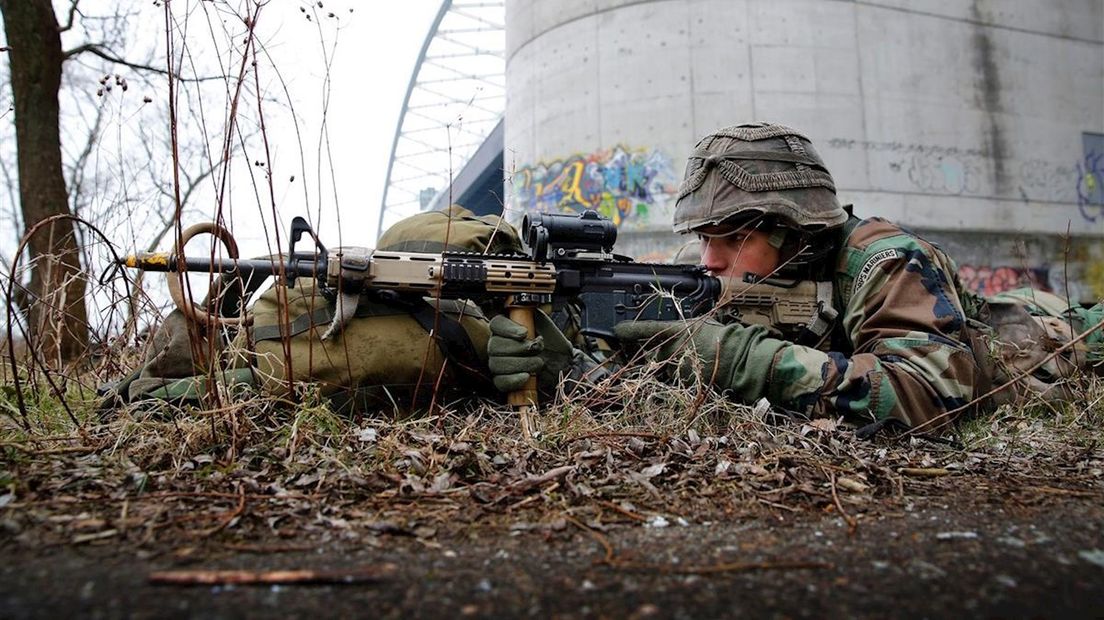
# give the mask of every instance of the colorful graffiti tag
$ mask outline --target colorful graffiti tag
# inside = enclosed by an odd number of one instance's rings
[[[578,212],[588,209],[596,210],[619,226],[636,220],[645,223],[656,206],[673,200],[677,187],[677,178],[671,165],[670,158],[657,149],[630,150],[620,146],[587,155],[578,155],[564,160],[524,167],[514,172],[512,198],[516,206],[528,211]]]
[[[1077,163],[1077,188],[1078,206],[1082,215],[1088,220],[1094,222],[1104,217],[1104,154],[1090,151],[1085,154],[1083,161]]]
[[[983,266],[961,265],[958,274],[961,282],[967,289],[982,295],[992,295],[1014,289],[1028,287],[1046,291],[1051,291],[1048,268],[1024,268],[1004,266],[995,267]]]

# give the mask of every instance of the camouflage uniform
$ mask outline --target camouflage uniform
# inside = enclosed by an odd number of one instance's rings
[[[837,258],[834,278],[835,304],[840,316],[832,332],[829,351],[791,344],[780,349],[771,361],[766,398],[780,406],[813,414],[854,414],[879,420],[893,417],[912,426],[925,424],[968,403],[976,394],[985,373],[974,354],[953,261],[935,246],[878,217],[862,221],[852,218],[844,228],[849,231]]]
[[[1046,303],[1026,304],[1024,299],[1042,300],[1040,293],[987,301],[962,290],[954,261],[934,245],[881,218],[858,220],[836,202],[834,181],[807,138],[789,128],[760,122],[721,129],[701,140],[690,157],[676,206],[674,231],[718,237],[751,226],[770,233],[785,260],[772,276],[832,283],[836,321],[817,347],[784,341],[766,327],[708,323],[675,329],[656,324],[619,326],[619,335],[626,341],[649,341],[658,358],[675,361],[683,350],[696,350],[705,378],[746,404],[765,396],[775,406],[812,415],[849,415],[875,422],[894,420],[930,431],[947,424],[971,402],[1043,360],[1049,352],[1102,319],[1104,306],[1071,310],[1056,296],[1045,297]],[[1055,397],[1069,396],[1060,379],[1101,361],[1104,334],[1092,334],[1078,356],[1060,357],[1019,381],[996,401],[1002,403],[1021,395],[1046,392]]]
[[[941,249],[885,220],[852,218],[844,228],[849,231],[837,259],[834,280],[839,321],[835,324],[828,352],[792,343],[778,350],[771,362],[765,395],[774,404],[812,414],[854,414],[879,420],[894,418],[916,428],[935,429],[946,423],[970,401],[1038,363],[1052,351],[1104,317],[1104,304],[1090,309],[1073,308],[1053,294],[1024,290],[986,300],[964,291],[957,279],[957,266]],[[1006,402],[1028,393],[1068,397],[1072,395],[1060,380],[1101,362],[1104,335],[1099,329],[1069,356],[1060,356],[1020,382],[1020,389],[1000,391],[995,402]],[[996,304],[1009,304],[1038,318],[1016,326],[1029,329],[1013,344],[1006,340],[1018,337],[1000,325],[990,326]],[[1062,316],[1072,314],[1072,323]]]

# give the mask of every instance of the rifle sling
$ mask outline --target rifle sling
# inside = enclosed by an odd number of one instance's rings
[[[411,316],[436,340],[441,351],[461,372],[475,380],[484,391],[492,385],[487,373],[480,370],[484,365],[481,361],[468,334],[458,320],[439,310],[430,302],[424,300],[411,311]]]
[[[310,329],[315,326],[328,324],[333,318],[333,310],[326,305],[308,313],[300,315],[291,321],[287,328],[286,338],[291,338]],[[281,332],[281,324],[254,326],[253,331],[253,340],[257,342],[267,340],[279,340],[285,336]]]

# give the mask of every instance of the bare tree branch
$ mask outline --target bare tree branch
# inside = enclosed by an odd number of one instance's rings
[[[218,169],[221,163],[201,171],[194,179],[188,178],[187,185],[181,199],[182,210],[201,183]],[[156,234],[151,242],[148,246],[146,251],[151,252],[155,251],[167,234],[173,229],[175,222],[174,218],[169,213],[169,217],[162,216],[162,220],[163,228]],[[166,191],[160,184],[158,187],[159,192],[171,198],[173,196]]]
[[[102,43],[86,43],[62,53],[66,60],[86,52],[99,57],[112,63],[119,64],[140,71],[147,71],[163,75],[169,75],[169,72],[164,69],[141,63],[129,61],[116,56],[106,49]],[[218,80],[222,80],[222,76],[212,76],[192,78],[186,78],[178,74],[173,74],[172,78],[186,82],[198,82]]]
[[[84,147],[71,166],[71,176],[69,182],[69,188],[70,202],[73,206],[73,210],[76,215],[81,216],[81,212],[85,202],[84,197],[84,188],[86,163],[93,153],[99,141],[104,114],[103,106],[96,106],[95,118],[89,131]]]
[[[59,32],[67,32],[73,27],[75,14],[78,12],[77,7],[79,3],[79,0],[71,0],[71,4],[68,12],[68,16],[65,25],[59,28]]]

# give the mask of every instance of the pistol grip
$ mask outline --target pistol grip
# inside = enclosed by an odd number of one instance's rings
[[[530,376],[524,387],[520,390],[509,393],[507,399],[508,404],[518,412],[523,439],[530,442],[534,436],[534,432],[532,416],[536,408],[538,397],[537,380],[535,376]],[[514,305],[508,302],[509,318],[526,329],[528,338],[536,337],[533,314],[534,310],[532,306],[526,305]]]

